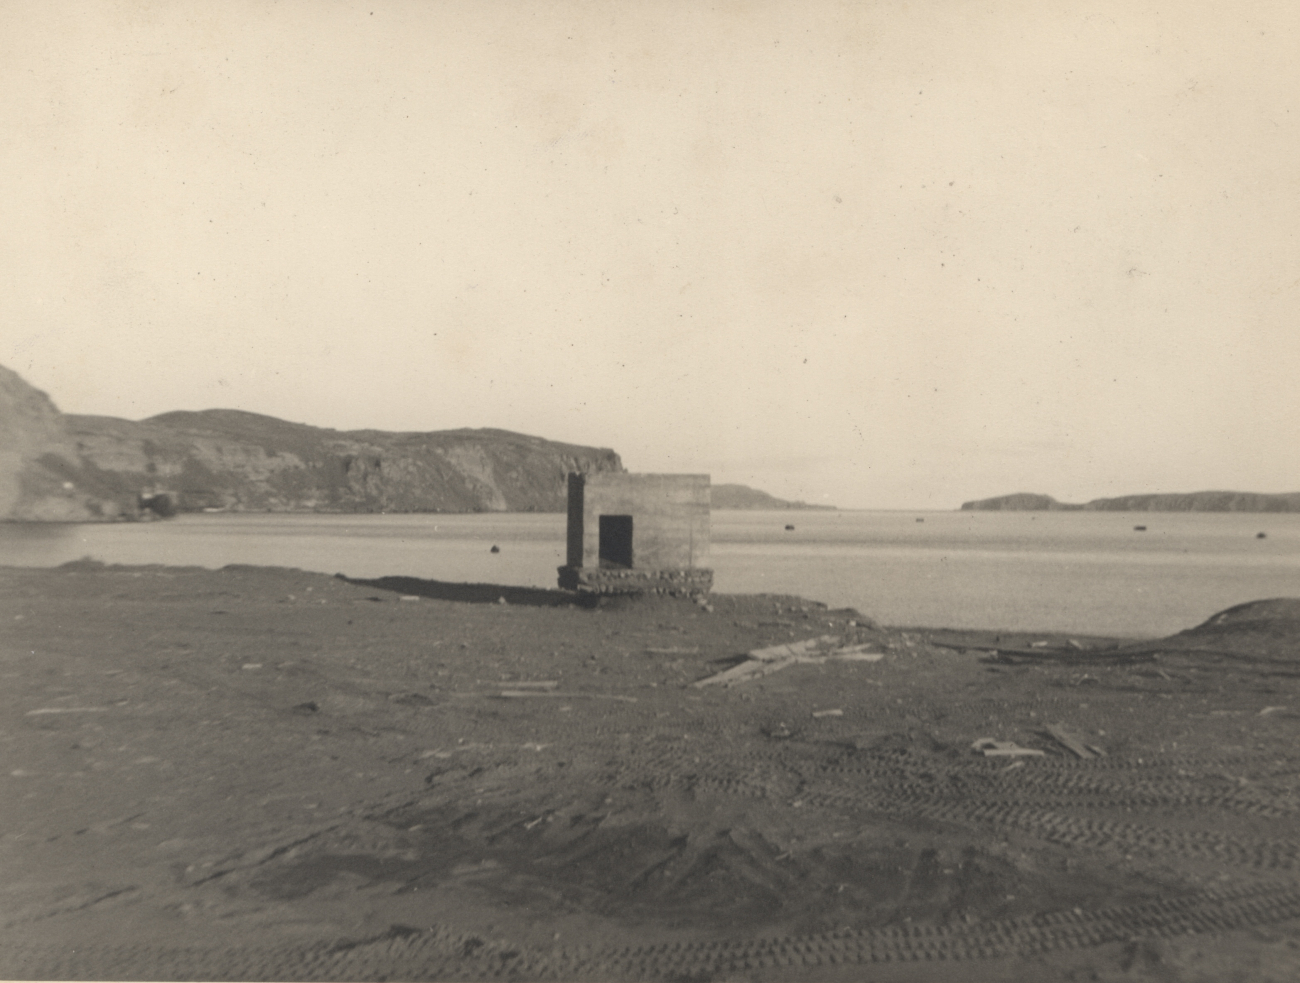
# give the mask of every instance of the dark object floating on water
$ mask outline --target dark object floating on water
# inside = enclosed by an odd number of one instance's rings
[[[500,552],[500,546],[494,545],[490,548],[490,552],[495,554]]]
[[[796,527],[792,524],[788,524],[784,527],[786,531],[794,531]]]
[[[1134,525],[1134,531],[1147,531],[1147,526],[1143,525]]]
[[[925,519],[923,518],[917,518],[914,520],[918,523],[924,523]]]
[[[1266,538],[1266,533],[1262,531],[1256,534],[1256,539],[1262,539]]]

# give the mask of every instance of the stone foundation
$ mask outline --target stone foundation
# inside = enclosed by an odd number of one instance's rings
[[[713,570],[699,568],[650,570],[559,566],[559,586],[564,589],[593,594],[620,594],[649,593],[679,596],[697,596],[707,594],[712,588]]]

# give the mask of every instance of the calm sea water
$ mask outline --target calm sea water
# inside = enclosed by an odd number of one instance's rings
[[[857,610],[885,624],[1065,631],[1154,637],[1191,627],[1232,604],[1269,597],[1300,596],[1300,514],[1254,515],[1201,513],[781,512],[714,512],[712,563],[717,591],[787,593]],[[323,515],[205,514],[146,524],[66,525],[0,524],[0,565],[50,566],[87,556],[109,563],[193,565],[214,568],[233,563],[285,566],[357,577],[404,575],[441,580],[551,587],[564,557],[564,516],[526,514],[420,515]]]

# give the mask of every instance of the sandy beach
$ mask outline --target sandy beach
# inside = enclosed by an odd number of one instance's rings
[[[791,597],[714,595],[707,606],[684,599],[615,600],[584,607],[562,592],[397,579],[363,582],[280,568],[108,567],[85,562],[48,570],[0,568],[0,831],[0,976],[11,979],[1188,980],[1292,980],[1300,964],[1300,670],[1300,600],[1251,605],[1160,643],[1071,636],[878,627],[862,614]],[[820,654],[849,650],[860,657],[795,661],[728,685],[695,685],[745,662],[745,653],[820,639]],[[981,738],[1000,743],[991,756],[972,749]]]

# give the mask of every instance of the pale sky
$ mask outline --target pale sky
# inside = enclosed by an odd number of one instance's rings
[[[231,407],[338,429],[432,430],[490,426],[618,450],[630,471],[705,472],[787,497],[857,508],[950,509],[969,499],[1030,490],[1073,501],[1123,493],[1217,489],[1300,491],[1300,9],[1292,2],[941,0],[926,2],[491,2],[0,2],[0,359],[68,411],[139,419],[169,410]]]

